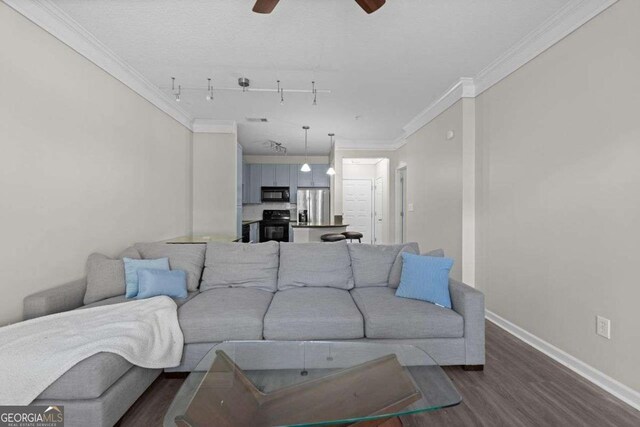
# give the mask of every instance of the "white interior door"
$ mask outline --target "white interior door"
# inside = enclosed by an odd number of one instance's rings
[[[348,223],[347,230],[361,232],[363,235],[362,243],[372,243],[372,181],[369,179],[345,179],[343,182],[343,222]]]
[[[383,181],[383,177],[376,178],[374,189],[374,235],[373,244],[383,244],[384,242],[382,237],[383,235],[384,214],[383,205],[384,190]]]

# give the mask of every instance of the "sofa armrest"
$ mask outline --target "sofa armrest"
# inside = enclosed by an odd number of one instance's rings
[[[82,306],[86,288],[86,278],[74,281],[49,289],[30,295],[24,298],[23,303],[23,316],[25,320],[71,310]]]
[[[485,313],[484,294],[481,292],[463,283],[450,278],[449,287],[453,309],[464,318],[465,355],[466,365],[484,365],[485,361]]]

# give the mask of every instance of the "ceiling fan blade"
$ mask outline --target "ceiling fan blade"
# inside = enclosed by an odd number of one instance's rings
[[[279,0],[257,0],[252,10],[256,13],[267,14],[271,13],[276,6],[278,4]]]
[[[376,11],[385,4],[386,0],[355,0],[362,9],[368,14],[370,14]]]

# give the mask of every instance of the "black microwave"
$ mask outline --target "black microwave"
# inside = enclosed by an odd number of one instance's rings
[[[261,202],[290,202],[290,192],[289,187],[261,187]]]

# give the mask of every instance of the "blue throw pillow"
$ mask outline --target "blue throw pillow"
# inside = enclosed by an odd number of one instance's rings
[[[402,253],[403,261],[401,280],[395,295],[401,297],[421,300],[431,302],[442,307],[451,308],[451,302],[449,290],[449,274],[454,262],[452,258],[424,256],[407,253]]]
[[[126,298],[134,298],[138,293],[138,270],[143,268],[152,269],[169,270],[169,262],[168,258],[151,259],[145,260],[128,258],[124,257],[123,259],[125,268]]]
[[[185,271],[181,270],[171,270],[173,271],[154,269],[138,269],[139,285],[139,290],[136,299],[142,299],[162,295],[169,296],[175,298],[187,298],[187,275]]]

